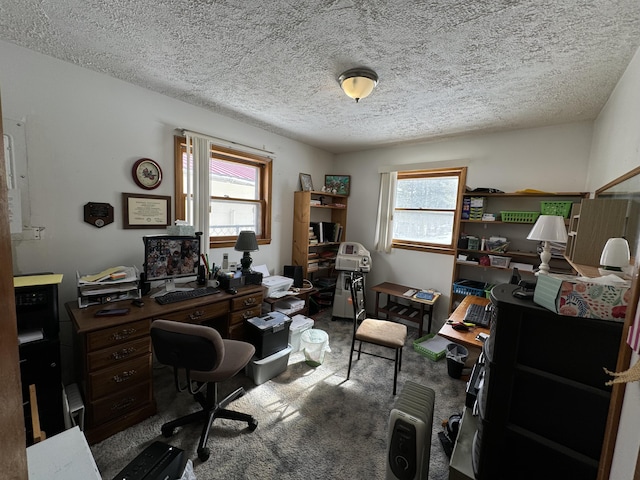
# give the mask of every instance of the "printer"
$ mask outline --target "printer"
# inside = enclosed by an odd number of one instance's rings
[[[370,252],[364,248],[361,244],[354,242],[342,242],[337,253],[335,269],[341,271],[352,271],[369,272],[371,267],[371,259]]]
[[[266,297],[271,297],[276,295],[281,292],[285,292],[289,290],[293,284],[293,279],[288,277],[276,275],[269,276],[263,277],[262,284],[267,290],[265,294]]]

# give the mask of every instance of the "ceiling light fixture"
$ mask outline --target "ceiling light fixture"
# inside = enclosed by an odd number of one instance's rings
[[[362,98],[366,98],[372,92],[378,81],[378,76],[374,71],[366,68],[355,68],[346,71],[339,76],[338,81],[345,94],[354,99],[358,102]]]

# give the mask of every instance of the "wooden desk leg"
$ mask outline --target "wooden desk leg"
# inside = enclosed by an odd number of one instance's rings
[[[376,292],[375,313],[374,311],[374,315],[377,320],[379,317],[379,306],[380,292]]]
[[[420,302],[419,304],[420,306],[420,314],[419,331],[418,338],[422,338],[423,334],[424,311],[424,304]]]

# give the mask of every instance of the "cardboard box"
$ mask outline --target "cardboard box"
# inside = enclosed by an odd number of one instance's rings
[[[627,305],[631,295],[630,282],[626,281],[613,281],[605,277],[591,279],[576,276],[549,274],[550,275],[539,275],[534,294],[535,303],[561,315],[570,316],[602,319],[623,322],[626,314]]]

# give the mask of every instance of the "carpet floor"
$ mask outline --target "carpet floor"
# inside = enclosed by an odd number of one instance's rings
[[[226,420],[215,420],[208,443],[212,456],[205,462],[199,462],[196,451],[201,425],[191,425],[180,428],[169,438],[164,438],[159,431],[163,423],[196,410],[198,406],[187,392],[177,393],[174,388],[172,370],[158,364],[154,364],[154,389],[158,413],[142,422],[90,447],[104,479],[111,479],[152,442],[159,440],[184,450],[193,463],[197,480],[230,479],[281,479],[285,480],[338,479],[385,479],[389,414],[396,398],[392,394],[393,362],[366,355],[354,361],[350,379],[346,380],[352,323],[344,318],[332,322],[330,309],[314,315],[315,327],[328,332],[330,349],[321,365],[314,368],[306,364],[302,351],[290,354],[287,371],[258,386],[242,373],[220,386],[220,398],[242,385],[247,394],[233,403],[228,408],[254,415],[259,423],[256,431],[250,432],[245,423]],[[409,337],[404,350],[402,368],[398,380],[398,393],[402,392],[403,383],[408,380],[433,388],[436,395],[430,455],[429,479],[444,480],[448,478],[448,459],[437,435],[442,429],[442,421],[464,409],[465,382],[448,376],[446,359],[435,362],[417,353],[412,345],[417,335],[417,329],[409,327]]]

